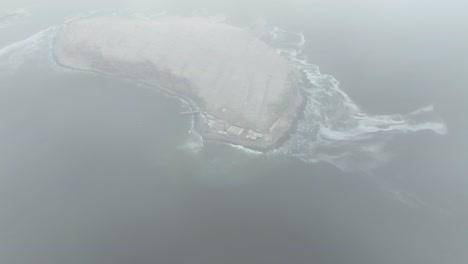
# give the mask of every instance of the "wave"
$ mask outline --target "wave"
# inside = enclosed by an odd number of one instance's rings
[[[302,119],[298,123],[296,130],[286,142],[274,152],[296,157],[308,162],[326,161],[344,170],[367,170],[378,166],[390,158],[390,154],[385,152],[385,148],[395,136],[410,132],[431,131],[440,134],[447,134],[447,128],[445,124],[435,113],[433,106],[428,106],[404,115],[397,114],[387,115],[369,115],[362,111],[339,86],[340,82],[330,75],[322,74],[319,67],[302,58],[306,41],[304,35],[300,33],[292,33],[274,27],[267,42],[277,48],[277,52],[287,58],[291,65],[304,74],[308,81],[303,87],[307,100]]]
[[[53,26],[41,31],[40,31],[25,39],[8,45],[0,49],[0,66],[3,72],[12,73],[29,59],[35,56],[41,55],[46,56],[50,56],[49,51],[51,48],[51,43],[53,35],[57,28],[58,27]]]

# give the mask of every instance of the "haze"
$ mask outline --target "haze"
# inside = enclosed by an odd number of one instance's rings
[[[0,264],[39,264],[248,263],[387,264],[400,263],[423,264],[459,264],[468,262],[468,123],[465,116],[467,112],[468,28],[468,5],[465,1],[379,0],[375,1],[353,0],[194,1],[106,0],[61,1],[57,0],[0,0]],[[179,100],[132,80],[64,69],[53,63],[50,54],[55,27],[68,21],[93,14],[118,15],[140,19],[164,14],[224,17],[226,22],[239,27],[252,28],[261,20],[277,35],[267,43],[310,78],[306,88],[309,102],[297,123],[297,130],[281,148],[265,153],[217,142],[203,141],[193,128],[192,116],[180,115],[188,108]]]

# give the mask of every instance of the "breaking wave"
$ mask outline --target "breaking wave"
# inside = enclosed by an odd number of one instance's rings
[[[304,90],[307,100],[302,119],[298,123],[296,130],[285,144],[273,152],[297,157],[306,162],[326,161],[344,170],[365,170],[373,168],[388,160],[390,154],[385,152],[385,148],[391,139],[398,135],[410,132],[431,131],[440,134],[447,134],[447,128],[444,122],[435,114],[433,106],[428,106],[404,115],[397,114],[387,115],[368,115],[359,108],[339,86],[339,82],[332,76],[321,73],[319,67],[310,63],[302,58],[305,44],[305,37],[301,34],[295,34],[274,27],[268,40],[270,44],[277,48],[277,52],[287,58],[292,65],[304,74],[307,80]]]

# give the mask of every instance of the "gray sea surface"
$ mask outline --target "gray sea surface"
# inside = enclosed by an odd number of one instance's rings
[[[468,140],[467,103],[468,37],[467,4],[462,1],[367,1],[361,0],[339,1],[232,1],[163,1],[127,0],[113,1],[3,0],[0,9],[0,262],[24,264],[141,263],[357,263],[459,264],[468,262]],[[250,28],[260,16],[271,28],[268,42],[307,76],[308,104],[295,132],[283,147],[263,153],[221,143],[204,142],[193,129],[190,117],[180,115],[187,105],[177,99],[133,81],[63,69],[54,64],[50,56],[51,40],[59,25],[71,20],[96,14],[122,14],[142,19],[164,14],[224,16],[227,23]]]

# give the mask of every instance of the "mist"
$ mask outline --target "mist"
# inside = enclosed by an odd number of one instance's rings
[[[368,263],[457,264],[468,262],[468,163],[468,124],[466,120],[468,53],[468,4],[463,1],[387,1],[339,0],[207,1],[92,0],[70,1],[46,0],[1,0],[0,15],[0,262],[21,264],[142,263]],[[241,148],[218,142],[204,141],[193,131],[193,119],[180,114],[186,107],[178,98],[150,89],[132,80],[62,69],[49,61],[51,32],[70,19],[87,16],[96,13],[150,16],[161,13],[179,15],[224,16],[227,23],[243,28],[252,27],[259,18],[293,36],[304,36],[306,42],[301,48],[301,65],[320,68],[314,75],[320,85],[332,80],[338,80],[337,93],[311,104],[285,147],[266,153]],[[347,123],[316,123],[319,128],[305,126],[314,106],[324,106],[317,114],[325,119],[347,120],[357,115],[363,120]],[[311,137],[314,131],[332,131],[342,124],[342,138]],[[348,109],[351,102],[357,113],[341,112]]]

